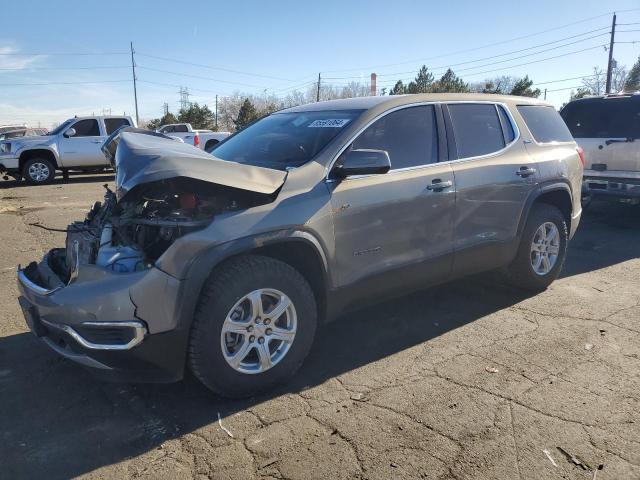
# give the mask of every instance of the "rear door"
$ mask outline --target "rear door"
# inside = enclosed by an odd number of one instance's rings
[[[476,272],[495,267],[507,261],[516,237],[518,223],[528,196],[537,183],[537,172],[523,145],[518,141],[519,131],[506,105],[484,102],[470,103],[458,102],[447,104],[447,132],[454,145],[450,148],[454,156],[452,163],[457,192],[454,233],[455,243],[454,274],[458,275]]]
[[[600,171],[613,171],[640,172],[640,95],[598,98],[579,100],[570,103],[562,110],[561,114],[576,141],[585,151],[586,169]]]
[[[73,137],[60,136],[59,144],[61,161],[63,167],[78,167],[99,166],[107,163],[105,158],[100,148],[106,137],[103,127],[96,118],[78,120],[69,127],[75,129],[76,133]]]
[[[438,163],[439,155],[446,155],[446,144],[438,137],[438,125],[443,129],[442,117],[438,106],[432,105],[407,106],[391,112],[374,122],[355,139],[349,148],[386,150],[393,168],[386,174],[351,177],[329,182],[335,232],[335,255],[339,281],[342,286],[367,285],[367,295],[404,288],[416,282],[427,284],[434,280],[443,280],[450,274],[452,257],[452,225],[455,202],[455,187],[452,169],[448,163]]]
[[[126,126],[131,126],[131,123],[128,118],[122,117],[114,117],[110,118],[105,118],[104,123],[107,137],[120,128]]]

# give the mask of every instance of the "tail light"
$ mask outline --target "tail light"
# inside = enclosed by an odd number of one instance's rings
[[[196,134],[194,137],[194,146],[198,147],[200,144],[200,140],[199,135]]]
[[[576,150],[579,156],[579,158],[583,168],[585,167],[585,154],[583,149],[582,148],[578,146],[577,148],[576,146]]]
[[[180,205],[182,209],[186,209],[190,210],[193,209],[197,206],[197,197],[192,193],[183,193],[179,195]]]

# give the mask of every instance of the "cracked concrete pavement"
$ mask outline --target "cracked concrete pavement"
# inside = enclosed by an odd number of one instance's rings
[[[58,228],[83,216],[89,206],[103,194],[101,184],[113,178],[95,175],[42,187],[23,187],[11,182],[0,182],[0,291],[5,302],[0,318],[0,478],[156,478],[385,479],[395,478],[460,479],[593,479],[640,479],[640,208],[621,205],[593,204],[572,243],[564,274],[547,292],[531,296],[504,286],[491,275],[476,276],[360,310],[321,330],[309,359],[291,383],[265,396],[234,402],[216,398],[190,377],[174,385],[131,385],[100,382],[82,368],[56,356],[27,331],[16,300],[15,265],[39,258],[50,248],[63,243],[64,234],[44,231],[28,224],[38,222]]]

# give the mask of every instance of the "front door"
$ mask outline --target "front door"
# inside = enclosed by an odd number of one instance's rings
[[[415,282],[428,284],[435,280],[445,280],[451,271],[452,238],[452,225],[455,202],[455,188],[453,174],[450,165],[438,163],[438,131],[434,104],[407,107],[387,114],[368,127],[348,148],[384,150],[388,152],[392,167],[388,173],[347,178],[330,182],[331,196],[335,233],[335,258],[340,286],[367,285],[367,294],[371,295],[377,291],[390,291],[397,287],[404,288]]]
[[[60,136],[59,145],[61,162],[63,167],[85,167],[103,165],[107,163],[105,158],[101,150],[101,146],[106,139],[102,132],[101,127],[97,119],[83,119],[77,121],[69,127],[75,129],[75,135],[68,137],[64,135]]]

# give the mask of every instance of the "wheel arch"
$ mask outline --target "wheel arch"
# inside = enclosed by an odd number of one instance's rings
[[[286,231],[245,237],[213,247],[193,259],[187,271],[183,284],[180,305],[178,310],[180,317],[178,321],[179,328],[189,330],[202,289],[208,278],[213,275],[216,269],[229,260],[244,255],[262,255],[277,259],[290,265],[301,273],[309,282],[315,295],[318,308],[318,317],[322,323],[326,317],[328,298],[330,287],[329,271],[326,254],[319,240],[311,233],[304,231]]]
[[[548,183],[539,186],[528,198],[525,206],[524,213],[519,220],[517,235],[521,236],[531,209],[535,204],[544,203],[557,207],[564,216],[567,226],[568,231],[571,231],[573,203],[573,198],[570,186],[568,182],[560,181]]]
[[[36,148],[22,151],[19,158],[19,167],[21,172],[25,163],[29,160],[33,158],[44,158],[50,161],[54,167],[54,168],[59,169],[60,167],[58,163],[58,160],[55,154],[52,150],[45,148]]]

